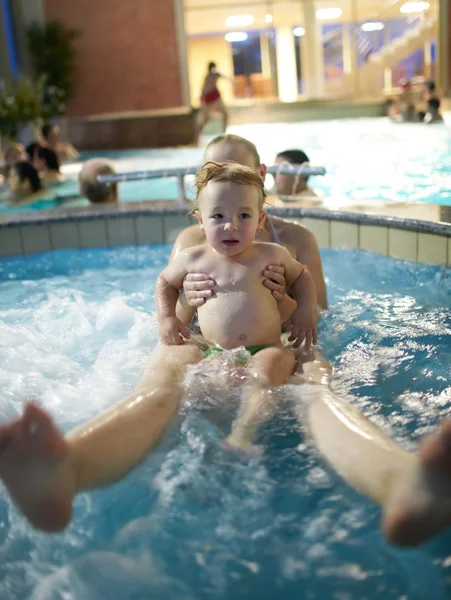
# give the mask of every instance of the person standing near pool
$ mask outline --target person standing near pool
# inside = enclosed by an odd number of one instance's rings
[[[197,141],[203,129],[214,113],[218,113],[222,115],[223,119],[223,127],[224,133],[227,129],[228,119],[228,112],[217,86],[219,78],[227,79],[233,83],[233,80],[219,72],[216,67],[216,63],[210,61],[201,92],[201,101],[195,135],[195,140]]]

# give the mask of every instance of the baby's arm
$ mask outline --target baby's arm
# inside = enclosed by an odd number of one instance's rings
[[[290,319],[291,327],[291,334],[289,341],[295,340],[294,347],[298,347],[306,337],[308,346],[312,340],[315,345],[317,341],[316,321],[317,305],[316,289],[314,281],[307,268],[297,261],[293,259],[285,248],[279,247],[277,249],[280,261],[285,270],[285,276],[288,286],[291,290],[297,306]]]
[[[176,306],[179,295],[179,292],[183,285],[183,280],[188,271],[187,268],[190,253],[189,250],[179,253],[163,272],[159,276],[156,283],[155,294],[155,300],[160,339],[164,344],[171,345],[178,345],[183,343],[183,338],[187,339],[191,338],[189,332],[185,325],[176,317]]]
[[[283,299],[278,303],[278,307],[282,323],[283,323],[290,319],[290,318],[296,309],[297,305],[296,301],[287,294],[284,294]]]

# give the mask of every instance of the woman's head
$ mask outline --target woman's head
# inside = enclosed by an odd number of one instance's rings
[[[266,166],[261,163],[259,154],[255,145],[250,141],[240,136],[232,134],[223,134],[213,139],[207,146],[204,153],[204,162],[212,161],[220,163],[233,162],[249,167],[258,173],[263,180],[266,173]]]
[[[197,191],[195,211],[201,227],[210,245],[221,254],[234,255],[239,254],[247,249],[253,243],[257,229],[261,227],[265,216],[263,208],[265,197],[263,181],[253,169],[234,163],[225,163],[207,162],[201,169],[196,177],[196,187]]]
[[[30,194],[35,193],[41,190],[42,188],[41,180],[37,171],[29,162],[25,161],[21,161],[15,164],[15,169],[20,180],[22,189]]]
[[[209,62],[208,65],[208,72],[210,72],[216,69],[216,63],[214,62]]]

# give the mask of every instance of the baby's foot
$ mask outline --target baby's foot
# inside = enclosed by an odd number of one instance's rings
[[[34,527],[47,531],[57,531],[63,529],[71,519],[74,484],[72,473],[69,468],[67,443],[46,412],[34,404],[27,404],[21,417],[13,422],[0,426],[0,477],[8,490],[14,502]]]
[[[393,491],[385,507],[383,519],[383,531],[390,541],[401,546],[415,546],[425,541],[451,524],[451,420],[445,422],[439,430],[425,439],[421,445],[418,460],[415,467],[403,477],[393,484]]]
[[[263,454],[263,446],[254,444],[249,441],[240,439],[231,435],[224,440],[222,445],[225,449],[233,451],[242,456],[246,458],[257,458]]]

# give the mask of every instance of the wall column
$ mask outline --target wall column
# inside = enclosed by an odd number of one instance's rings
[[[305,0],[302,4],[304,19],[304,25],[305,32],[301,39],[302,61],[302,73],[304,93],[310,97],[322,97],[324,94],[324,63],[322,42],[319,28],[320,26],[316,18],[316,5],[315,0]]]
[[[298,96],[298,87],[296,65],[295,46],[293,33],[291,27],[278,27],[276,34],[276,47],[277,61],[278,83],[278,91],[279,99],[283,102],[291,102],[297,100]]]

